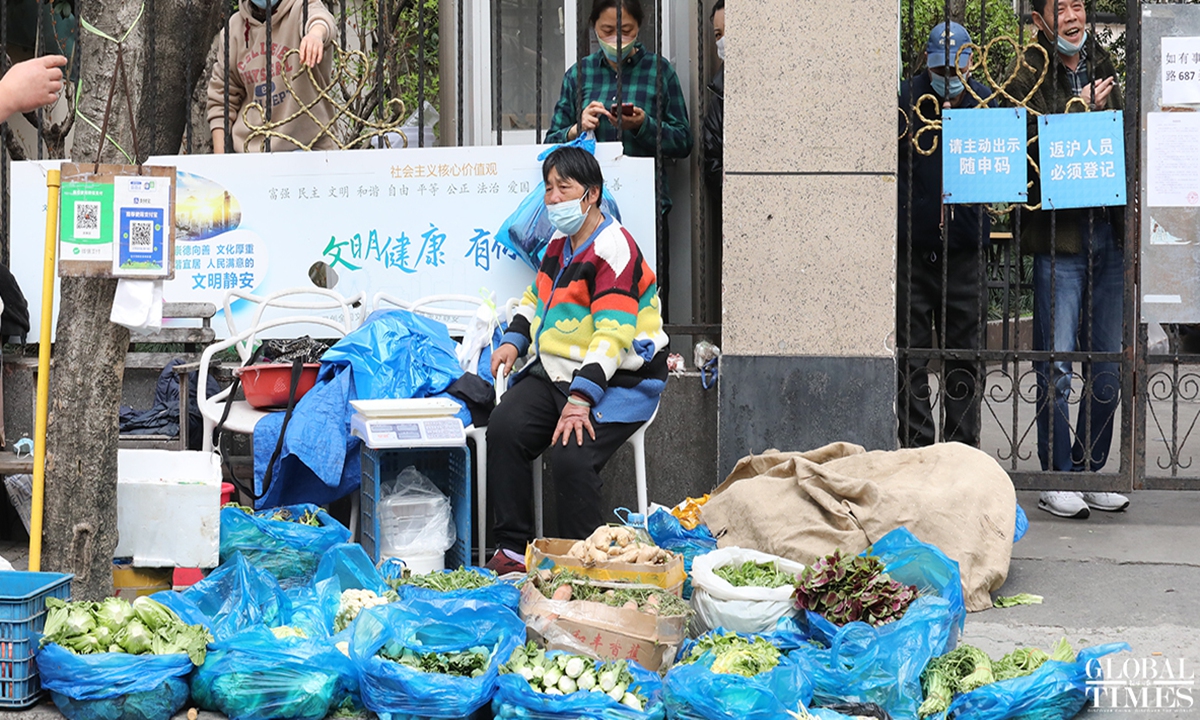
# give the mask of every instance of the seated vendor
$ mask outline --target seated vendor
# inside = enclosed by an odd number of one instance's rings
[[[501,574],[524,570],[525,547],[534,537],[531,461],[544,453],[549,462],[556,494],[557,536],[582,539],[605,522],[609,513],[603,508],[600,472],[614,452],[654,413],[667,377],[667,337],[663,331],[655,275],[629,231],[599,208],[604,180],[595,156],[579,147],[560,147],[544,161],[545,199],[549,218],[556,230],[534,281],[525,292],[514,319],[492,357],[492,373],[511,370],[517,359],[528,354],[529,361],[491,415],[487,431],[489,499],[494,512],[494,535],[498,550],[486,566]]]

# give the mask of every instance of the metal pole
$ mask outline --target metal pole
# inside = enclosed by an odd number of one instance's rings
[[[58,231],[59,193],[61,182],[59,170],[48,170],[47,175],[47,210],[43,268],[42,301],[39,341],[35,425],[33,481],[30,526],[29,571],[40,572],[42,531],[43,526],[46,443],[50,376],[51,330],[53,319],[53,297],[55,282],[55,257]]]

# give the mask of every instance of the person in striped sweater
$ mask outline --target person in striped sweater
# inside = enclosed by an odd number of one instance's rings
[[[524,550],[534,534],[531,462],[545,452],[555,484],[559,536],[585,539],[603,520],[600,471],[611,456],[654,412],[667,378],[667,337],[663,330],[655,275],[629,231],[599,209],[604,177],[592,153],[577,147],[561,147],[546,157],[543,167],[547,213],[557,231],[549,244],[541,266],[492,359],[492,373],[511,369],[520,356],[530,358],[492,414],[488,426],[488,475],[497,551],[487,566],[500,573],[524,570]]]

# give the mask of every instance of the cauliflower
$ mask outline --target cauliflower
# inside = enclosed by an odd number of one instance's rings
[[[368,608],[386,604],[391,600],[387,597],[381,597],[371,590],[361,589],[347,589],[341,594],[338,611],[335,619],[334,632],[340,632],[350,625],[362,610]]]

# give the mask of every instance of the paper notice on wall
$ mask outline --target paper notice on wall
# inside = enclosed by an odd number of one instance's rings
[[[1185,112],[1165,113],[1148,113],[1147,140],[1147,204],[1152,207],[1200,207],[1200,113]]]
[[[1200,103],[1200,37],[1163,37],[1161,51],[1162,105],[1175,105]]]

